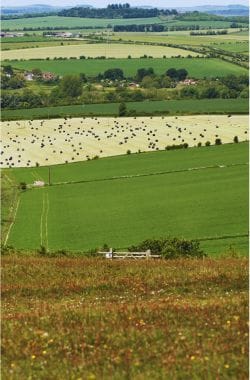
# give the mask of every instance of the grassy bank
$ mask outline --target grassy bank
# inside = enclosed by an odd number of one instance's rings
[[[141,380],[171,378],[214,379],[218,377],[228,380],[233,378],[248,379],[248,329],[247,325],[248,299],[248,263],[246,259],[190,260],[150,262],[110,262],[102,260],[60,258],[56,259],[17,257],[2,258],[2,378],[23,380],[28,378],[61,380],[66,377],[73,379],[107,379],[124,380],[130,378]]]
[[[199,100],[195,99],[189,100],[180,100],[158,101],[130,102],[126,103],[128,111],[135,110],[137,115],[143,115],[166,114],[172,115],[203,114],[205,113],[210,114],[248,113],[249,106],[248,99],[203,99]],[[43,118],[54,118],[68,116],[89,116],[93,115],[100,116],[118,116],[119,107],[119,103],[105,103],[101,104],[92,104],[78,105],[62,106],[38,108],[27,109],[7,110],[3,109],[1,114],[2,120],[36,119]]]

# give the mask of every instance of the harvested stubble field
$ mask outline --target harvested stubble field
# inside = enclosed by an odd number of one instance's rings
[[[110,58],[127,58],[129,55],[133,58],[139,58],[145,55],[149,55],[155,58],[163,57],[164,55],[168,58],[175,56],[181,56],[186,57],[189,55],[194,56],[198,56],[199,54],[191,51],[175,48],[160,46],[136,45],[133,44],[99,43],[94,44],[88,43],[77,45],[60,46],[32,48],[28,48],[23,51],[19,49],[13,50],[2,51],[1,58],[3,60],[32,59],[39,59],[61,57],[67,58],[74,57],[78,58],[82,56],[95,58],[96,57],[102,56]]]
[[[148,151],[163,150],[169,145],[186,143],[190,146],[196,146],[200,142],[203,146],[208,140],[213,145],[218,137],[224,143],[233,143],[234,136],[238,136],[239,141],[246,141],[248,137],[248,115],[196,115],[195,116],[155,117],[91,118],[56,119],[27,121],[11,121],[2,123],[2,133],[1,140],[3,147],[1,154],[1,167],[18,167],[60,164],[67,162],[80,161],[97,156],[104,157],[125,154],[128,150],[132,153]]]
[[[15,222],[9,228],[8,239],[3,239],[7,244],[22,249],[36,249],[43,245],[52,250],[65,249],[72,251],[85,251],[107,243],[114,248],[124,248],[148,238],[158,238],[162,236],[183,236],[190,239],[202,239],[202,247],[206,252],[214,255],[231,249],[246,255],[248,249],[247,229],[248,225],[248,196],[247,192],[248,172],[248,143],[217,146],[121,156],[85,162],[50,167],[51,180],[52,186],[24,191],[20,195],[20,201],[14,208],[16,217],[8,219]],[[17,184],[22,181],[29,183],[39,179],[48,182],[48,167],[8,169],[2,172],[11,181]]]
[[[89,76],[96,76],[108,69],[113,68],[118,68],[122,69],[126,77],[134,77],[139,68],[147,68],[152,67],[156,74],[163,74],[170,68],[174,67],[177,69],[185,68],[188,72],[190,77],[199,79],[205,77],[210,78],[223,77],[231,74],[236,75],[247,75],[248,71],[244,68],[222,60],[213,58],[197,58],[193,57],[192,59],[188,58],[168,58],[164,59],[160,58],[146,59],[87,59],[83,60],[79,59],[55,60],[35,60],[13,61],[7,61],[3,62],[3,65],[11,64],[15,68],[23,70],[31,70],[34,68],[39,68],[43,71],[49,71],[59,75],[74,74],[84,73]]]
[[[188,379],[235,379],[248,380],[248,374],[248,263],[247,259],[189,260],[146,262],[108,262],[102,259],[18,257],[2,257],[2,380],[50,379],[57,380],[68,379],[77,380],[111,379],[118,380],[133,379],[137,380]]]

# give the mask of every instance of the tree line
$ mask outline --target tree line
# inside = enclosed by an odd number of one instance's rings
[[[167,9],[161,10],[157,8],[140,8],[132,7],[127,3],[125,4],[112,4],[105,8],[90,8],[76,7],[69,9],[65,9],[59,12],[58,11],[58,16],[69,17],[94,18],[108,18],[112,19],[119,18],[125,19],[130,18],[146,18],[157,17],[161,15],[167,16],[170,15],[176,15],[179,13],[173,9],[171,10]]]
[[[238,76],[231,75],[218,79],[206,79],[195,81],[190,85],[184,85],[183,82],[188,76],[188,71],[184,68],[177,69],[173,68],[169,68],[165,73],[159,75],[155,73],[153,68],[142,68],[138,69],[135,76],[130,78],[126,77],[122,69],[118,68],[109,69],[93,78],[87,77],[84,73],[77,75],[67,75],[60,79],[56,77],[50,92],[43,92],[42,88],[35,92],[25,87],[26,83],[20,72],[13,72],[13,68],[9,65],[3,67],[3,71],[1,84],[3,89],[1,103],[2,108],[10,108],[14,109],[52,106],[88,103],[105,103],[109,102],[118,103],[133,101],[155,100],[178,99],[187,99],[222,98],[226,99],[239,97],[244,98],[248,98],[248,78],[246,75]],[[41,80],[41,70],[35,68],[32,72],[38,84]],[[24,87],[23,91],[16,92],[12,91]],[[98,89],[95,84],[102,85],[102,90]]]

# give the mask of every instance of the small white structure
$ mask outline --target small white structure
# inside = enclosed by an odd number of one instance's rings
[[[34,187],[41,187],[45,186],[45,182],[43,181],[41,181],[37,180],[39,181],[34,181],[33,186]]]
[[[34,77],[33,73],[31,72],[26,72],[24,76],[27,81],[33,81]]]

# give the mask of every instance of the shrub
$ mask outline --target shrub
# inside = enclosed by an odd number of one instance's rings
[[[128,155],[131,154],[131,150],[127,150],[127,152],[126,152]]]
[[[119,116],[126,116],[127,112],[127,108],[125,103],[121,103],[119,106]]]
[[[210,140],[209,142],[208,140],[205,144],[205,146],[210,146],[211,144]]]
[[[46,255],[47,254],[47,250],[45,246],[41,245],[39,250],[38,251],[39,254],[42,255]]]
[[[197,145],[197,147],[201,147],[202,145],[202,143],[200,141]]]
[[[175,259],[183,257],[190,258],[190,257],[201,258],[207,255],[200,249],[200,243],[196,240],[191,240],[176,238],[162,238],[158,239],[149,239],[144,241],[136,246],[132,246],[127,249],[130,251],[143,251],[150,250],[152,254],[160,254],[163,258],[168,259]]]
[[[235,136],[233,141],[235,142],[233,143],[239,143],[239,141],[238,136]]]
[[[26,190],[27,188],[27,184],[24,182],[20,182],[19,187],[17,187],[21,190]]]

